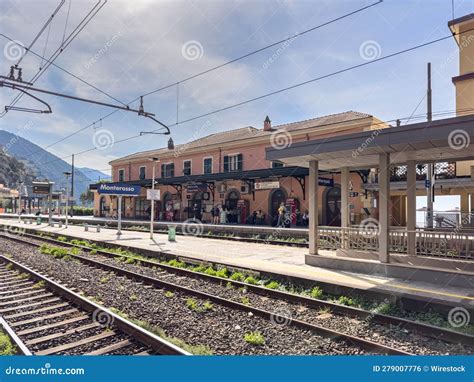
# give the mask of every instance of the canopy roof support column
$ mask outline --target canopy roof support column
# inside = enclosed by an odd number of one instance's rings
[[[416,161],[411,160],[407,162],[407,205],[406,209],[407,217],[407,253],[411,255],[416,255],[416,190]]]
[[[317,255],[318,253],[318,187],[318,161],[314,160],[309,160],[309,192],[308,196],[309,200],[309,255]]]
[[[343,167],[341,170],[341,217],[342,239],[342,246],[345,250],[349,247],[346,239],[347,235],[347,230],[343,230],[349,227],[349,190],[350,176],[350,172],[348,167]]]
[[[390,215],[390,157],[390,153],[381,153],[379,156],[379,225],[380,232],[379,239],[379,259],[381,263],[389,263],[389,237]]]

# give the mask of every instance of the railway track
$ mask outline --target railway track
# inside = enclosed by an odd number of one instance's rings
[[[464,343],[470,346],[474,346],[474,336],[460,332],[398,317],[388,315],[353,307],[339,304],[324,300],[312,298],[305,296],[278,290],[270,289],[264,287],[230,279],[207,274],[183,268],[176,267],[154,261],[148,261],[140,258],[140,266],[147,268],[154,268],[158,266],[165,274],[181,276],[193,279],[204,280],[211,283],[220,284],[224,282],[228,285],[232,285],[235,288],[244,288],[250,292],[261,296],[285,301],[295,304],[302,304],[311,308],[321,310],[328,310],[337,315],[346,316],[362,320],[367,320],[384,325],[388,325],[417,333],[451,343]],[[126,256],[100,249],[93,249],[86,246],[78,245],[57,240],[51,237],[43,237],[29,233],[23,235],[32,239],[50,243],[58,246],[73,247],[79,248],[86,253],[94,254],[108,258],[113,259]],[[91,260],[90,257],[81,260],[86,261]],[[22,241],[19,237],[12,237],[12,240],[16,238]]]
[[[0,254],[0,324],[15,345],[18,352],[24,355],[129,355],[151,355],[155,354],[178,355],[187,355],[188,353],[174,345],[148,332],[108,310],[84,298],[70,289],[11,259]]]
[[[186,287],[174,282],[162,280],[118,267],[83,256],[75,254],[70,254],[71,257],[85,264],[108,272],[112,272],[118,277],[122,276],[141,284],[150,285],[157,288],[180,292],[199,299],[203,301],[208,301],[236,311],[240,311],[262,318],[272,325],[276,322],[287,319],[277,313],[238,302],[209,293]],[[310,332],[314,335],[335,341],[345,343],[348,347],[359,348],[365,353],[397,355],[413,355],[413,353],[354,336],[335,330],[297,319],[291,319],[286,322],[286,325]],[[38,248],[40,244],[30,240],[25,240],[19,237],[5,237],[8,239]],[[37,238],[41,241],[42,238]]]
[[[270,290],[260,286],[245,284],[241,282],[230,280],[195,272],[185,269],[172,267],[154,262],[141,261],[141,266],[154,267],[158,265],[160,269],[175,281],[177,276],[198,279],[204,279],[217,284],[224,281],[237,287],[245,287],[249,292],[272,298],[305,305],[311,308],[325,309],[330,308],[331,314],[348,316],[384,324],[405,331],[410,330],[429,337],[437,341],[448,341],[454,343],[459,343],[469,346],[473,346],[473,337],[465,334],[415,322],[344,306],[275,290]],[[86,264],[144,283],[160,288],[176,290],[232,308],[247,311],[274,322],[282,322],[309,330],[320,335],[339,339],[358,346],[368,351],[387,354],[414,354],[395,347],[388,346],[335,330],[306,321],[295,318],[288,319],[284,312],[273,312],[233,301],[211,293],[201,291],[196,288],[192,289],[160,278],[152,277],[97,260],[98,255],[117,258],[117,254],[99,250],[94,250],[94,255],[85,257],[78,255],[72,255],[78,260]],[[49,238],[38,237],[34,235],[29,235],[33,238],[58,245],[79,247],[85,251],[91,252],[90,248],[79,246]],[[37,246],[40,244],[27,241],[28,244]],[[14,240],[26,242],[15,236]]]

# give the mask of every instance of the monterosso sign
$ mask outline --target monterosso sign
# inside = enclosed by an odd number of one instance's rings
[[[124,195],[135,196],[139,194],[142,186],[137,185],[133,185],[121,183],[102,183],[98,188],[98,194]]]

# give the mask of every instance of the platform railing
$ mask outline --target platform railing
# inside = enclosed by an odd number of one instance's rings
[[[396,253],[408,254],[408,236],[409,232],[413,233],[416,238],[416,255],[472,260],[474,260],[474,233],[469,231],[460,232],[449,230],[449,231],[418,229],[415,231],[408,231],[403,227],[391,227],[389,234],[389,252]],[[332,227],[319,227],[319,245],[320,249],[335,250],[343,248],[347,249],[365,251],[377,252],[379,248],[379,232],[376,227],[358,226],[348,228]]]

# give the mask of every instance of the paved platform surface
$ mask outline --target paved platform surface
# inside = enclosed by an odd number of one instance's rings
[[[123,231],[122,235],[118,238],[116,229],[101,229],[100,233],[90,231],[85,232],[83,226],[71,226],[67,228],[50,227],[45,224],[39,225],[27,225],[12,219],[0,219],[0,224],[15,227],[19,227],[60,234],[64,234],[82,239],[88,239],[112,243],[140,249],[161,251],[180,256],[224,264],[237,267],[251,268],[260,271],[275,273],[336,284],[359,289],[374,289],[421,297],[426,300],[433,299],[442,300],[469,306],[474,308],[474,289],[471,285],[465,288],[449,287],[427,283],[408,281],[400,279],[352,273],[315,267],[304,264],[304,257],[308,249],[286,246],[279,246],[215,239],[202,238],[191,236],[176,236],[176,242],[168,242],[167,235],[154,233],[154,241],[150,240],[149,233],[130,231]],[[332,251],[321,251],[321,254],[332,254]]]

